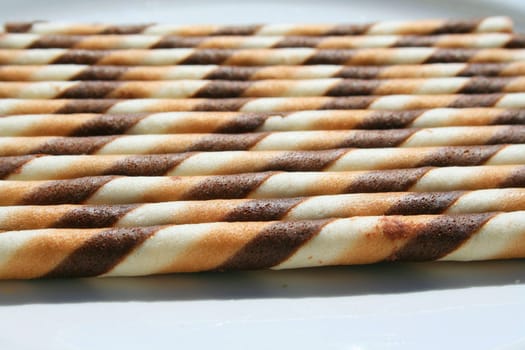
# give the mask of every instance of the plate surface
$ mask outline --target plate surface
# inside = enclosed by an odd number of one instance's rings
[[[240,348],[260,349],[281,348],[366,350],[371,349],[525,349],[525,260],[500,262],[405,264],[394,264],[285,271],[267,271],[128,278],[39,281],[0,281],[0,349],[89,349],[117,347],[129,349],[189,347]],[[89,1],[37,0],[0,1],[0,21],[44,19],[71,21],[207,23],[294,22],[358,22],[389,19],[452,17],[477,17],[497,14],[512,15],[519,30],[525,28],[525,6],[521,0],[491,1],[425,0],[417,1],[401,0],[394,2],[386,0],[348,1],[327,0],[321,1],[187,1],[93,0]]]

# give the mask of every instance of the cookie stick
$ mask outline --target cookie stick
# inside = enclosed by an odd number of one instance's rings
[[[511,145],[422,147],[404,148],[335,149],[322,151],[247,151],[201,152],[147,155],[105,155],[49,156],[39,155],[0,157],[0,179],[11,180],[49,180],[70,179],[79,177],[107,175],[144,176],[183,176],[236,174],[263,171],[346,171],[412,168],[426,166],[460,166],[525,164],[525,144]]]
[[[525,36],[517,34],[497,33],[483,33],[481,34],[448,34],[423,36],[407,35],[317,36],[205,36],[190,37],[164,35],[87,35],[7,34],[0,35],[0,48],[9,49],[30,49],[69,48],[93,50],[132,49],[201,48],[227,49],[309,47],[324,49],[378,48],[397,47],[430,47],[453,48],[525,48]]]
[[[396,111],[351,110],[316,110],[312,111],[253,113],[237,112],[183,112],[124,114],[44,114],[7,116],[0,118],[0,136],[88,136],[130,134],[210,133],[232,133],[278,131],[321,130],[405,128],[445,127],[450,126],[515,125],[525,125],[525,109],[475,108],[452,109],[448,108],[437,108],[439,109]]]
[[[92,99],[105,98],[114,99],[163,98],[230,98],[253,97],[305,97],[328,96],[339,97],[352,96],[406,94],[410,95],[457,94],[513,93],[525,91],[525,77],[499,77],[495,78],[477,77],[454,77],[450,78],[404,79],[369,80],[351,79],[277,80],[242,81],[202,80],[158,81],[140,81],[118,82],[101,81],[83,82],[0,82],[0,98],[43,99]]]
[[[122,204],[187,200],[231,199],[242,198],[284,198],[334,194],[412,191],[416,192],[470,190],[494,188],[519,187],[525,186],[525,165],[486,166],[423,168],[371,171],[339,172],[271,172],[225,175],[173,177],[126,177],[110,176],[88,177],[64,180],[42,181],[0,181],[0,205],[98,204]]]
[[[508,17],[493,16],[477,19],[462,19],[458,20],[444,19],[435,19],[400,21],[383,21],[360,24],[356,23],[336,24],[264,24],[242,25],[187,25],[152,23],[148,24],[131,24],[125,25],[113,24],[45,22],[41,21],[29,22],[13,22],[5,24],[3,30],[12,33],[63,34],[74,35],[115,34],[167,34],[185,36],[227,35],[259,35],[263,36],[280,35],[370,35],[399,34],[411,34],[420,35],[452,33],[512,32],[513,28],[512,20]]]
[[[0,264],[0,278],[78,277],[99,276],[134,276],[166,273],[269,268],[278,269],[373,263],[387,261],[424,261],[447,260],[459,261],[525,258],[525,211],[515,211],[507,213],[487,213],[451,215],[391,216],[370,216],[328,220],[215,223],[127,228],[81,229],[50,229],[3,232],[0,236],[1,257]]]
[[[439,192],[401,192],[354,194],[274,199],[242,199],[195,201],[183,201],[139,204],[111,205],[98,205],[0,206],[0,230],[20,230],[46,228],[88,228],[111,227],[136,227],[175,224],[184,224],[210,222],[260,221],[281,220],[285,221],[306,220],[372,215],[403,215],[480,213],[494,211],[513,211],[525,209],[525,188],[508,188],[471,191]]]
[[[403,110],[445,108],[470,108],[479,107],[520,109],[525,108],[525,93],[509,93],[507,94],[462,94],[440,95],[399,95],[377,96],[325,97],[289,97],[243,98],[207,99],[203,98],[181,99],[134,99],[130,100],[116,99],[57,99],[51,100],[29,99],[0,99],[0,115],[41,114],[105,113],[110,114],[205,111],[260,112],[284,112],[314,110],[342,110],[357,109],[380,110]]]
[[[454,146],[505,144],[514,144],[525,143],[525,125],[500,125],[496,126],[462,127],[452,127],[417,129],[302,131],[283,132],[228,134],[202,134],[126,135],[79,137],[57,137],[51,136],[29,137],[0,137],[0,156],[9,156],[33,154],[71,154],[159,154],[195,151],[262,150],[322,150],[353,147],[366,148],[401,147]]]
[[[501,63],[521,61],[525,60],[525,49],[503,49],[499,48],[483,49],[453,49],[419,47],[415,48],[377,48],[336,50],[308,48],[254,49],[194,49],[190,48],[149,50],[149,49],[101,50],[59,49],[0,49],[0,64],[5,65],[81,64],[133,66],[139,65],[152,66],[185,65],[204,65],[215,64],[245,66],[278,65],[316,65],[320,64],[351,65],[397,65],[437,63]]]
[[[410,78],[439,78],[461,76],[467,77],[472,76],[503,77],[525,75],[525,62],[519,61],[506,63],[438,63],[418,65],[362,66],[324,65],[294,66],[232,66],[210,65],[164,66],[98,66],[75,64],[37,65],[12,65],[0,66],[0,81],[59,81],[76,80],[85,81],[94,80],[103,81],[122,80],[127,81],[170,80],[236,80],[293,79],[297,80],[306,79],[340,78],[353,79],[387,79]]]

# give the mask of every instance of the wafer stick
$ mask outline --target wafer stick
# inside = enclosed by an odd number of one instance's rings
[[[437,63],[500,63],[521,61],[525,60],[525,49],[451,49],[421,47],[416,48],[379,48],[336,50],[308,48],[258,49],[194,49],[190,48],[149,50],[148,49],[106,50],[57,49],[0,49],[0,64],[21,65],[64,64],[87,64],[132,66],[137,65],[154,66],[177,65],[203,65],[216,64],[246,66],[277,65],[315,65],[319,64],[344,65],[393,65]]]
[[[525,165],[499,165],[491,166],[420,168],[373,171],[339,172],[269,172],[227,175],[176,177],[128,177],[106,176],[47,181],[0,181],[0,205],[98,204],[121,204],[186,200],[232,199],[241,198],[280,198],[351,193],[395,192],[408,191],[418,192],[470,190],[496,188],[525,187]]]
[[[280,220],[284,221],[344,218],[354,216],[388,215],[454,214],[477,213],[496,211],[516,211],[525,209],[525,188],[509,188],[461,192],[401,192],[356,194],[276,199],[251,199],[167,202],[126,205],[66,205],[44,206],[0,206],[0,230],[20,230],[46,228],[87,228],[110,227],[134,227],[211,222],[262,221]]]
[[[482,34],[453,34],[424,36],[412,35],[405,35],[321,36],[198,36],[191,37],[162,35],[74,35],[6,34],[0,35],[0,48],[16,49],[51,48],[70,48],[96,50],[123,49],[196,48],[209,48],[224,49],[310,47],[325,49],[339,49],[389,47],[431,47],[454,48],[525,48],[525,36],[517,34],[497,33],[484,33]]]
[[[66,179],[89,176],[106,175],[149,176],[186,176],[235,174],[262,171],[345,171],[411,168],[426,166],[457,166],[525,164],[525,144],[512,145],[423,147],[407,148],[337,149],[325,151],[239,151],[182,153],[157,155],[51,156],[34,155],[26,156],[0,157],[0,179],[17,180],[43,180]]]
[[[0,236],[1,257],[0,264],[0,278],[76,277],[99,276],[130,276],[180,272],[191,272],[212,270],[261,269],[267,268],[280,269],[335,265],[365,264],[386,261],[479,260],[525,258],[525,211],[515,211],[507,213],[486,213],[454,215],[389,216],[370,216],[331,220],[193,224],[160,227],[87,229],[51,229],[3,232]]]
[[[370,148],[387,147],[463,146],[472,145],[516,144],[525,143],[525,126],[504,126],[452,127],[416,129],[356,130],[306,131],[230,134],[196,134],[136,135],[76,137],[0,137],[0,156],[35,154],[147,154],[171,153],[195,151],[260,150],[323,150],[350,147]]]
[[[12,22],[4,25],[4,31],[14,33],[62,34],[75,35],[110,34],[168,34],[186,36],[228,35],[259,35],[263,36],[282,35],[374,35],[395,34],[410,34],[423,35],[428,34],[504,32],[510,32],[514,29],[512,21],[509,17],[494,16],[479,19],[467,20],[434,19],[403,21],[385,21],[357,24],[274,24],[232,25],[186,25],[153,23],[145,24],[116,25],[112,24],[44,22],[40,21],[32,22]]]
[[[238,80],[289,79],[312,79],[335,78],[360,79],[432,78],[463,76],[482,76],[495,77],[518,76],[525,75],[525,62],[518,61],[507,63],[484,63],[476,64],[454,63],[439,63],[419,65],[366,66],[320,65],[298,66],[231,66],[209,65],[167,66],[100,66],[64,64],[36,66],[26,65],[14,65],[0,66],[0,81],[55,81],[78,80],[86,81],[93,80],[136,80],[140,81],[155,80]]]
[[[209,99],[202,98],[182,99],[56,99],[52,100],[32,99],[0,99],[0,115],[41,114],[105,113],[114,114],[203,111],[278,112],[313,110],[342,110],[357,109],[380,110],[405,110],[443,108],[467,108],[482,107],[520,109],[525,108],[525,93],[509,93],[507,94],[463,94],[441,95],[398,95],[376,96],[330,97],[243,98]]]
[[[0,82],[0,98],[52,99],[57,98],[89,99],[100,98],[120,99],[125,98],[131,99],[142,98],[225,98],[248,97],[274,97],[349,96],[407,94],[411,95],[432,94],[455,94],[512,93],[525,91],[525,77],[500,77],[496,78],[474,77],[470,78],[458,77],[448,78],[366,80],[356,79],[332,79],[296,80],[225,81],[208,80],[153,81],[109,82],[96,81],[92,82]]]
[[[475,108],[451,109],[447,107],[428,110],[388,111],[347,110],[327,110],[265,113],[221,112],[176,112],[145,114],[51,114],[17,115],[6,117],[0,117],[0,136],[87,136],[129,134],[212,133],[231,133],[279,131],[360,129],[385,129],[460,126],[474,126],[508,124],[525,125],[525,109]]]

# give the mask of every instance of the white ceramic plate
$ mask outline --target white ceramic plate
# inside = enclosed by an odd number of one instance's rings
[[[283,348],[364,350],[369,349],[525,349],[525,260],[518,261],[470,263],[392,264],[292,271],[272,271],[164,276],[158,277],[41,281],[16,281],[0,282],[0,349],[81,349],[210,348],[279,349]],[[41,19],[74,21],[212,23],[287,22],[344,22],[392,19],[445,17],[476,17],[499,14],[513,16],[518,28],[524,28],[525,6],[521,0],[493,1],[426,0],[308,1],[265,0],[261,1],[189,1],[92,0],[88,1],[38,0],[0,0],[0,21]]]

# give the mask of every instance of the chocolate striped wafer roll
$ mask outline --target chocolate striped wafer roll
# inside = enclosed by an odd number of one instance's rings
[[[0,278],[78,277],[99,276],[132,276],[165,273],[247,269],[280,269],[335,265],[365,264],[386,261],[483,260],[520,258],[525,257],[525,211],[516,211],[505,213],[487,213],[447,215],[386,216],[369,216],[326,220],[214,223],[126,228],[80,229],[49,229],[3,232],[0,236],[2,251],[0,263]]]
[[[111,227],[140,227],[162,225],[214,222],[262,221],[280,220],[285,221],[343,218],[355,216],[388,215],[452,214],[481,213],[495,211],[516,211],[525,209],[525,188],[509,188],[472,191],[440,192],[403,192],[358,194],[272,199],[253,199],[194,201],[185,201],[120,205],[94,205],[6,206],[0,207],[0,230],[21,230],[45,228],[88,228]]]
[[[314,110],[342,110],[357,109],[380,110],[405,110],[443,108],[482,108],[480,107],[519,109],[525,108],[525,93],[511,93],[499,94],[461,94],[439,95],[397,95],[379,96],[375,95],[343,97],[285,97],[208,99],[204,98],[178,99],[58,99],[51,100],[33,99],[0,99],[0,115],[41,114],[105,113],[112,114],[205,111],[272,112],[280,112]]]
[[[5,32],[16,33],[58,34],[76,35],[115,34],[120,35],[141,34],[193,36],[226,35],[255,35],[264,36],[287,35],[306,35],[310,36],[329,35],[370,35],[403,34],[426,35],[432,34],[461,33],[512,32],[513,28],[512,20],[508,17],[494,16],[478,19],[462,19],[458,20],[444,19],[435,19],[400,21],[383,21],[359,24],[264,24],[242,25],[186,25],[153,23],[145,24],[107,24],[44,22],[40,21],[30,22],[14,22],[6,23],[3,28]]]
[[[122,80],[128,81],[169,80],[237,80],[292,79],[296,80],[307,79],[341,78],[352,79],[387,79],[410,78],[439,78],[461,76],[468,77],[472,76],[505,77],[525,75],[525,62],[518,61],[506,63],[479,63],[475,64],[457,63],[438,63],[418,65],[362,66],[324,65],[294,66],[231,66],[209,65],[165,66],[96,66],[76,64],[36,65],[12,65],[0,66],[0,81],[61,81],[74,80],[87,81],[91,80],[104,81]]]
[[[525,36],[517,34],[497,33],[484,33],[482,34],[451,34],[422,36],[418,35],[334,36],[242,36],[235,35],[225,36],[197,36],[189,37],[164,35],[73,35],[23,34],[0,34],[0,48],[17,49],[26,49],[69,48],[95,50],[124,49],[153,49],[176,48],[204,48],[227,49],[309,47],[324,49],[340,49],[386,47],[431,47],[454,48],[525,48]]]
[[[56,137],[52,136],[32,137],[0,137],[0,156],[35,154],[152,154],[198,151],[210,151],[247,150],[255,151],[272,150],[321,150],[351,147],[367,148],[396,147],[456,146],[477,145],[512,144],[525,143],[525,125],[513,126],[504,125],[502,126],[453,127],[418,129],[355,130],[305,131],[229,134],[203,134],[125,135],[78,137]]]
[[[240,66],[291,65],[316,65],[320,64],[343,65],[394,65],[440,63],[501,63],[521,61],[525,60],[525,49],[503,49],[499,48],[483,49],[450,49],[426,47],[414,48],[375,48],[338,50],[307,48],[257,49],[199,49],[187,48],[150,50],[146,49],[100,50],[64,49],[0,49],[0,64],[5,65],[84,64],[130,66],[141,65],[148,66],[216,64]]]
[[[0,205],[99,204],[122,204],[184,200],[235,199],[240,198],[282,198],[351,193],[395,192],[407,191],[428,192],[517,187],[525,187],[525,165],[500,165],[496,166],[452,167],[428,167],[408,169],[344,172],[269,172],[227,175],[170,177],[166,176],[152,177],[127,177],[111,176],[89,177],[64,180],[40,181],[0,181]]]
[[[326,151],[247,151],[201,152],[153,155],[54,156],[33,155],[27,156],[0,157],[0,179],[13,180],[51,180],[103,175],[148,176],[176,176],[219,175],[269,171],[346,171],[412,168],[427,166],[457,166],[525,164],[525,144],[512,145],[472,146],[456,146],[412,148],[333,149]]]
[[[127,134],[221,133],[233,133],[279,131],[320,130],[419,128],[434,127],[498,125],[525,125],[525,109],[473,108],[456,109],[446,108],[428,110],[386,111],[350,110],[328,110],[268,113],[220,112],[177,112],[142,114],[49,114],[19,115],[0,117],[0,136],[89,136]]]
[[[249,97],[295,97],[328,96],[342,97],[347,96],[380,95],[405,94],[413,95],[446,94],[457,94],[512,93],[525,91],[525,77],[499,77],[495,78],[479,77],[453,77],[451,78],[402,79],[369,80],[355,79],[343,79],[281,80],[237,81],[211,80],[148,81],[111,82],[107,81],[75,82],[0,82],[0,98],[45,99],[63,98],[82,99],[108,98],[112,99],[163,98],[226,98]]]

